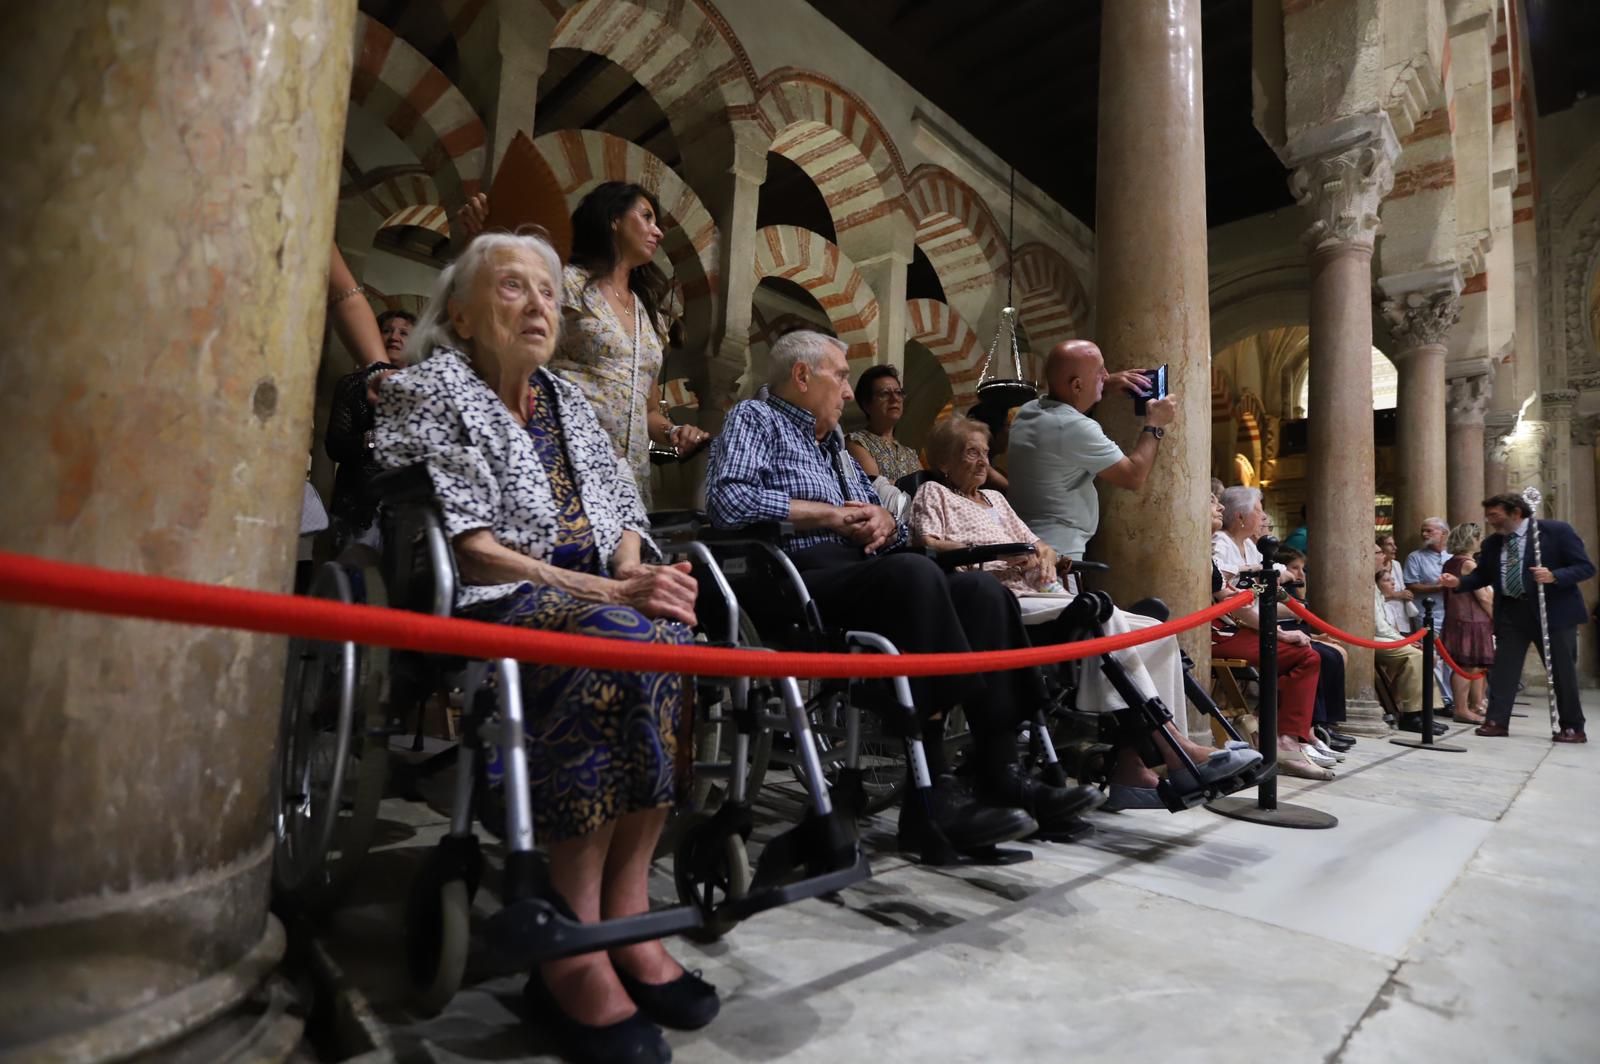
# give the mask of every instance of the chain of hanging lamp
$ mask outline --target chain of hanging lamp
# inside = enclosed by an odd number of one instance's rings
[[[1024,378],[1017,329],[1017,314],[1013,303],[1015,197],[1016,170],[1012,167],[1010,175],[1008,212],[1008,250],[1007,296],[981,370],[977,390],[980,401],[998,402],[1008,407],[1017,405],[1037,397],[1037,386]]]

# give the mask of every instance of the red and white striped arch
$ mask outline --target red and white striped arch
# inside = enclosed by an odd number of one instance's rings
[[[959,312],[945,303],[931,299],[924,298],[907,301],[907,339],[921,343],[935,356],[950,383],[956,406],[976,398],[976,388],[981,371],[985,349],[980,338]]]
[[[428,172],[446,206],[457,206],[481,188],[487,163],[486,132],[483,123],[461,92],[414,48],[376,20],[358,14],[355,55],[350,94],[352,102],[376,116],[410,148]]]
[[[908,186],[908,201],[916,227],[916,241],[927,256],[939,278],[947,302],[973,321],[981,318],[988,309],[998,281],[1005,273],[1007,251],[1004,238],[987,206],[975,190],[947,170],[934,164],[924,164],[912,172]]]
[[[543,135],[534,141],[535,149],[556,174],[570,211],[590,190],[607,181],[636,182],[656,195],[664,214],[662,250],[671,262],[671,272],[683,287],[685,303],[705,299],[717,290],[720,235],[713,219],[696,194],[669,166],[648,151],[613,135],[596,130],[562,130]]]
[[[449,222],[444,207],[435,205],[415,205],[402,208],[387,217],[379,227],[380,231],[392,227],[415,226],[449,237]]]
[[[1040,243],[1030,243],[1017,250],[1015,258],[1014,290],[1018,317],[1027,333],[1032,354],[1032,371],[1037,375],[1050,348],[1061,341],[1075,337],[1087,316],[1087,301],[1082,287],[1067,261],[1060,253]]]
[[[424,174],[415,173],[388,177],[361,193],[361,197],[381,217],[387,218],[408,208],[423,206],[441,206],[440,196],[432,180]]]
[[[755,275],[757,282],[768,277],[780,277],[800,285],[820,304],[841,340],[847,344],[852,379],[877,360],[878,302],[853,263],[831,242],[819,234],[795,226],[781,225],[762,228],[756,235]]]
[[[755,79],[752,65],[724,20],[711,6],[688,0],[586,0],[570,5],[561,0],[544,0],[545,7],[553,14],[564,8],[549,44],[553,48],[573,48],[604,57],[628,72],[651,96],[680,138],[710,119],[749,119],[755,116]]]
[[[825,198],[840,243],[849,245],[851,232],[904,207],[904,165],[880,122],[863,101],[836,83],[814,72],[784,67],[764,77],[758,105],[761,123],[772,135],[770,150],[786,156],[806,171]]]

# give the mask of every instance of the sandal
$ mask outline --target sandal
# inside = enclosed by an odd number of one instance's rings
[[[1277,768],[1280,774],[1316,781],[1330,781],[1335,778],[1333,771],[1313,764],[1297,751],[1293,752],[1280,749],[1277,761]]]

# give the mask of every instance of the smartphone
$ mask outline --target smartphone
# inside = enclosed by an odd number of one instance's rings
[[[1158,368],[1140,371],[1151,380],[1151,387],[1134,395],[1134,411],[1137,416],[1144,416],[1148,401],[1163,399],[1168,396],[1168,365],[1163,365]]]

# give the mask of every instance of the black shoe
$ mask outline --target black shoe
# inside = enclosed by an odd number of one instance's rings
[[[1337,743],[1342,745],[1346,748],[1353,747],[1358,741],[1355,737],[1342,733],[1336,731],[1330,730],[1326,741],[1331,745]]]
[[[1448,731],[1448,726],[1442,722],[1436,720],[1433,723],[1433,733],[1436,737],[1445,735]]]
[[[639,981],[620,967],[615,968],[620,981],[643,1015],[661,1026],[677,1030],[690,1031],[703,1028],[715,1019],[720,1010],[720,1001],[715,987],[699,977],[698,973],[687,971],[672,981],[661,984],[649,984]]]
[[[670,1064],[673,1055],[661,1030],[640,1012],[607,1026],[591,1026],[580,1023],[567,1015],[545,985],[539,972],[535,970],[524,987],[524,1000],[530,1025],[548,1034],[554,1042],[562,1057],[577,1064],[611,1064],[618,1061],[633,1064]]]
[[[1021,809],[981,804],[958,792],[951,777],[943,777],[925,794],[929,809],[924,809],[923,791],[909,789],[902,800],[898,826],[898,845],[904,851],[920,852],[924,850],[924,827],[930,818],[953,849],[960,853],[970,853],[1027,837],[1039,829],[1038,823]]]
[[[1398,730],[1421,734],[1423,730],[1422,725],[1422,717],[1420,713],[1409,713],[1401,716],[1396,726]]]
[[[981,785],[978,793],[979,799],[993,804],[1018,807],[1033,817],[1043,831],[1049,832],[1063,829],[1084,814],[1102,805],[1106,797],[1098,788],[1086,786],[1054,787],[1024,773],[1019,766],[1012,764],[999,779],[988,781]]]
[[[1321,724],[1314,728],[1315,735],[1326,745],[1337,752],[1345,752],[1355,745],[1355,738],[1334,732]]]

